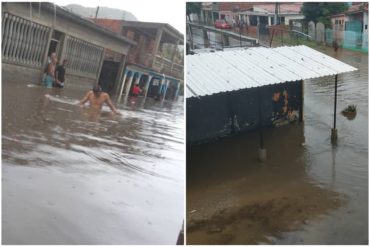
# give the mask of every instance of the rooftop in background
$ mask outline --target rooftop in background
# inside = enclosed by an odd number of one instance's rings
[[[352,6],[350,6],[348,10],[331,16],[331,17],[335,17],[349,15],[356,14],[364,12],[368,12],[368,3],[366,2],[354,2]]]
[[[90,18],[91,21],[112,31],[116,33],[122,33],[122,28],[136,29],[143,34],[143,31],[150,36],[155,37],[158,28],[162,28],[167,34],[171,35],[175,38],[181,40],[180,44],[182,45],[184,37],[183,34],[169,24],[165,23],[150,22],[130,21],[126,21],[118,19],[96,18]]]
[[[203,10],[204,9],[211,9],[216,5],[218,6],[218,10],[221,11],[233,11],[237,9],[240,11],[251,11],[253,8],[262,9],[263,12],[268,13],[274,13],[276,4],[275,2],[217,2],[213,3],[209,2],[210,3],[202,3]],[[280,13],[300,13],[303,2],[279,2],[280,9]]]
[[[76,14],[65,8],[49,2],[42,2],[40,6],[42,7],[40,8],[45,8],[52,12],[56,11],[56,15],[60,15],[66,17],[72,18],[77,21],[84,24],[89,27],[101,32],[107,35],[111,36],[115,38],[131,44],[135,44],[137,43],[125,37],[118,35],[110,30],[107,29],[93,23],[87,19],[84,18],[79,15]],[[34,3],[37,4],[37,2]]]
[[[301,12],[301,8],[303,4],[303,2],[297,3],[291,3],[281,2],[279,5],[279,13],[282,14],[297,14]],[[253,5],[254,11],[262,10],[263,12],[268,13],[275,13],[275,9],[276,7],[275,3],[271,4],[272,3],[268,4],[261,3],[259,4],[255,4]]]
[[[340,61],[308,47],[301,45],[302,46],[270,48],[259,47],[210,53],[204,53],[186,56],[186,73],[187,77],[186,94],[187,98],[204,96],[218,93],[263,86],[280,83],[315,78],[349,72],[357,70],[357,69]]]
[[[368,10],[368,3],[366,2],[361,2],[363,3],[355,2],[357,3],[353,3],[353,4],[348,10],[343,13],[348,14],[352,14],[360,12],[367,12]]]
[[[183,41],[184,37],[184,35],[168,23],[148,22],[128,21],[123,21],[123,23],[124,27],[148,29],[152,29],[155,30],[161,28],[165,30],[169,33],[171,33],[175,35],[175,36]]]

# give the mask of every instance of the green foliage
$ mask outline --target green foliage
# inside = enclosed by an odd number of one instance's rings
[[[188,17],[190,21],[190,14],[194,13],[195,14],[200,14],[201,12],[201,2],[187,2],[186,5],[186,14]]]
[[[356,112],[357,109],[355,108],[357,108],[356,105],[355,105],[351,104],[353,105],[348,105],[344,110],[344,112]]]
[[[326,27],[329,27],[331,23],[330,22],[330,16],[333,15],[340,13],[347,10],[350,6],[345,2],[304,2],[301,11],[304,16],[305,14],[305,19],[306,23],[313,21],[316,23],[318,22],[322,22]]]

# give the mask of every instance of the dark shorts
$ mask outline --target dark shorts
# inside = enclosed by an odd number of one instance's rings
[[[54,82],[53,85],[53,87],[58,88],[64,88],[64,83],[60,84]]]

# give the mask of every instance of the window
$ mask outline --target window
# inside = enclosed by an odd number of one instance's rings
[[[82,40],[69,36],[66,43],[65,57],[68,61],[67,66],[68,70],[74,73],[80,74],[92,77],[97,78],[99,70],[100,63],[102,56],[103,48],[92,44]]]
[[[2,29],[2,53],[4,61],[8,61],[40,67],[42,67],[45,53],[48,47],[47,43],[50,32],[50,28],[10,14],[8,13],[4,13],[2,21],[3,28]]]

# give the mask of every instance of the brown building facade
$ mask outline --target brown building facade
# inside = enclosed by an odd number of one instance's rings
[[[134,85],[137,84],[142,88],[143,96],[147,96],[158,97],[164,99],[173,99],[177,98],[183,83],[183,35],[169,24],[160,23],[129,21],[106,19],[92,19],[95,23],[115,32],[131,40],[137,44],[136,46],[131,48],[127,58],[127,64],[125,68],[125,74],[124,81],[119,93],[119,97],[123,96],[128,97]]]

